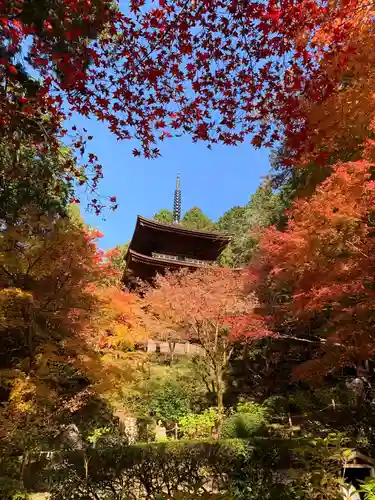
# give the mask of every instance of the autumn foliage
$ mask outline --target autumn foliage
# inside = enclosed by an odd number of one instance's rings
[[[299,367],[297,371],[299,376],[316,377],[317,373],[323,374],[370,358],[375,353],[374,324],[374,230],[373,209],[375,205],[375,186],[371,176],[372,166],[365,162],[338,164],[329,178],[318,187],[314,195],[309,199],[295,202],[289,214],[288,226],[284,232],[271,228],[263,235],[258,261],[251,268],[253,283],[263,303],[264,313],[268,318],[270,328],[314,343],[317,347],[315,358]]]
[[[135,156],[155,157],[160,154],[158,144],[168,138],[188,132],[196,142],[238,144],[250,138],[255,147],[272,145],[284,140],[288,153],[284,164],[315,160],[325,162],[344,145],[349,150],[368,145],[366,129],[372,127],[372,116],[366,112],[367,103],[371,108],[373,81],[372,31],[374,22],[373,7],[362,0],[325,4],[312,0],[276,3],[272,0],[263,3],[223,0],[164,0],[148,3],[143,0],[131,0],[119,9],[110,2],[79,0],[41,2],[37,13],[29,1],[2,1],[0,5],[0,76],[3,88],[0,122],[2,136],[18,147],[20,133],[43,151],[56,149],[59,139],[69,139],[84,167],[77,170],[70,158],[66,159],[66,175],[95,188],[103,174],[100,160],[86,148],[90,132],[72,127],[65,129],[62,121],[76,111],[85,117],[94,116],[105,123],[120,140],[138,139],[139,145],[132,151]],[[103,203],[94,197],[93,205],[99,211]],[[39,76],[40,82],[30,77],[31,69]],[[341,143],[336,142],[337,128]]]
[[[168,273],[164,276],[158,275],[153,286],[148,288],[144,299],[147,308],[157,319],[156,328],[162,335],[165,330],[174,332],[174,340],[191,341],[199,344],[206,354],[206,361],[214,374],[219,408],[223,406],[224,377],[233,351],[234,341],[240,339],[254,340],[267,334],[260,319],[253,314],[255,299],[245,293],[243,277],[240,272],[229,269],[212,267],[199,269],[193,273],[189,271],[183,271],[176,273]],[[247,321],[242,321],[245,316]]]
[[[83,421],[98,417],[92,406],[113,410],[118,388],[123,399],[130,378],[144,377],[147,392],[154,382],[142,365],[134,376],[134,362],[159,358],[136,351],[137,344],[148,340],[197,343],[201,357],[191,362],[209,374],[208,392],[215,393],[220,419],[224,418],[224,403],[241,394],[260,401],[275,395],[288,400],[277,418],[289,417],[288,437],[294,434],[294,409],[311,438],[318,427],[319,433],[340,430],[339,411],[352,422],[356,443],[374,443],[371,398],[363,392],[352,405],[344,368],[357,369],[363,385],[375,376],[369,367],[375,358],[375,298],[374,39],[375,7],[363,0],[337,2],[269,0],[131,0],[120,4],[107,0],[0,0],[0,470],[14,450],[18,482],[18,458],[34,450],[56,449],[56,437],[66,422]],[[67,206],[68,200],[79,203],[75,185],[90,187],[92,207],[98,215],[104,206],[117,207],[116,195],[107,196],[105,201],[96,194],[104,170],[99,158],[90,150],[91,132],[74,124],[75,116],[102,121],[118,140],[134,141],[134,157],[158,158],[163,141],[186,134],[207,144],[237,145],[247,141],[254,147],[277,147],[277,185],[272,177],[256,192],[248,206],[229,211],[216,226],[236,236],[223,263],[248,266],[240,271],[213,266],[156,276],[154,284],[144,286],[139,296],[120,288],[126,245],[105,253],[98,248],[99,232],[88,228],[79,214],[74,217]],[[169,403],[187,402],[176,375],[161,398]],[[319,410],[314,393],[305,382],[325,382]],[[88,459],[79,489],[90,485]],[[167,370],[172,373],[175,367],[171,356]],[[195,214],[185,213],[185,226]],[[103,431],[95,422],[96,437]],[[202,229],[213,226],[205,219]]]
[[[112,287],[101,287],[98,291],[98,296],[101,302],[97,318],[93,324],[99,336],[98,345],[100,349],[110,353],[133,349],[137,342],[143,342],[147,340],[148,334],[145,324],[147,321],[140,299],[134,294],[122,290],[118,287],[110,286]]]
[[[0,236],[0,323],[1,337],[0,366],[2,409],[0,413],[1,432],[10,439],[20,429],[28,430],[24,437],[30,446],[35,433],[52,434],[59,425],[84,408],[92,397],[105,394],[108,390],[113,391],[118,377],[122,378],[121,367],[112,362],[110,352],[123,351],[133,343],[136,337],[135,312],[131,296],[105,283],[109,276],[117,273],[96,245],[98,231],[80,229],[66,219],[54,219],[24,213],[22,223],[4,228]],[[105,357],[100,341],[106,332],[111,335],[112,342],[108,343]]]
[[[228,365],[233,339],[257,339],[270,334],[286,340],[293,338],[316,344],[313,359],[296,370],[306,378],[317,369],[322,375],[341,366],[367,359],[373,355],[374,197],[373,162],[374,132],[374,6],[361,0],[322,3],[314,0],[250,2],[231,0],[161,0],[154,2],[131,0],[121,10],[111,2],[80,0],[42,1],[36,10],[31,1],[0,1],[0,138],[9,150],[0,167],[1,183],[24,181],[27,173],[23,151],[33,150],[37,159],[45,155],[59,162],[58,181],[50,189],[61,190],[61,181],[67,181],[64,197],[71,194],[72,183],[87,184],[95,191],[104,171],[98,157],[86,146],[93,137],[69,122],[74,113],[104,121],[119,140],[138,140],[133,156],[158,157],[160,142],[186,132],[196,141],[234,145],[249,139],[255,147],[283,144],[279,167],[293,178],[302,170],[313,171],[306,190],[297,190],[285,229],[268,228],[260,241],[258,254],[249,271],[250,294],[246,296],[240,274],[217,268],[158,277],[154,288],[147,291],[145,302],[154,313],[153,320],[145,318],[144,310],[133,296],[116,288],[111,262],[116,255],[105,255],[94,246],[94,235],[72,227],[63,220],[26,217],[2,230],[1,323],[4,333],[4,368],[20,370],[5,399],[21,409],[26,386],[42,364],[53,356],[81,363],[82,357],[70,355],[70,350],[83,345],[100,357],[98,350],[131,347],[156,317],[164,332],[198,341],[211,359],[220,394],[223,374]],[[104,203],[93,197],[93,208],[99,213]],[[69,153],[61,150],[61,140],[72,143]],[[117,201],[113,195],[108,200],[114,209]],[[11,360],[5,361],[8,350],[13,353]]]

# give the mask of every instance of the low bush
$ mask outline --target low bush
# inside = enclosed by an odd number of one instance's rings
[[[212,437],[213,431],[217,426],[219,422],[219,416],[218,412],[216,408],[210,408],[199,414],[190,413],[184,416],[179,419],[179,428],[184,438],[191,439],[208,438]]]
[[[237,412],[225,419],[222,426],[221,433],[222,438],[237,438],[246,439],[260,432],[265,426],[267,419],[267,413],[265,408],[258,404],[247,402],[245,403],[239,403],[237,407]]]
[[[301,460],[295,450],[307,445],[299,441],[256,438],[250,440],[235,439],[218,441],[174,441],[159,443],[147,443],[130,446],[123,446],[66,453],[44,470],[45,482],[51,485],[51,500],[95,500],[186,499],[211,498],[233,500],[272,500],[311,499],[299,491],[295,482],[286,479],[285,471],[290,468],[308,468],[304,456]],[[320,469],[323,463],[319,462]]]

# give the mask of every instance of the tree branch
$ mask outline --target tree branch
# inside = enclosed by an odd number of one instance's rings
[[[284,336],[279,336],[275,338],[277,339],[290,340],[294,340],[302,342],[319,344],[325,344],[328,342],[327,339],[312,340],[310,339],[301,338],[293,336],[283,335]],[[335,342],[331,344],[333,345],[343,347],[343,344],[336,342]]]

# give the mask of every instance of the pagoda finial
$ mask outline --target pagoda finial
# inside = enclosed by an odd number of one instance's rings
[[[174,223],[178,223],[180,222],[181,214],[181,197],[180,180],[180,176],[178,172],[176,182],[176,188],[174,194],[173,218]]]

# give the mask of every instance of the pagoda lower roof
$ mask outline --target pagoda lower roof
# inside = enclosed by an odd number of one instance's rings
[[[135,250],[128,250],[128,267],[131,268],[131,263],[137,262],[155,267],[173,267],[178,268],[182,267],[191,268],[196,268],[205,267],[209,264],[204,264],[182,260],[173,260],[165,258],[144,255],[134,251]]]
[[[124,275],[124,281],[126,282],[128,276],[133,276],[142,280],[148,281],[154,278],[157,273],[162,273],[166,270],[190,269],[195,270],[206,266],[207,264],[198,263],[181,260],[173,260],[141,254],[129,248],[127,255],[127,268]]]
[[[177,224],[165,224],[139,216],[138,215],[133,237],[128,249],[142,255],[154,259],[151,255],[155,252],[162,254],[178,255],[208,261],[215,261],[222,250],[226,247],[230,240],[230,236],[216,233],[184,228]],[[195,267],[190,265],[187,266],[186,261],[183,265],[186,267]]]

